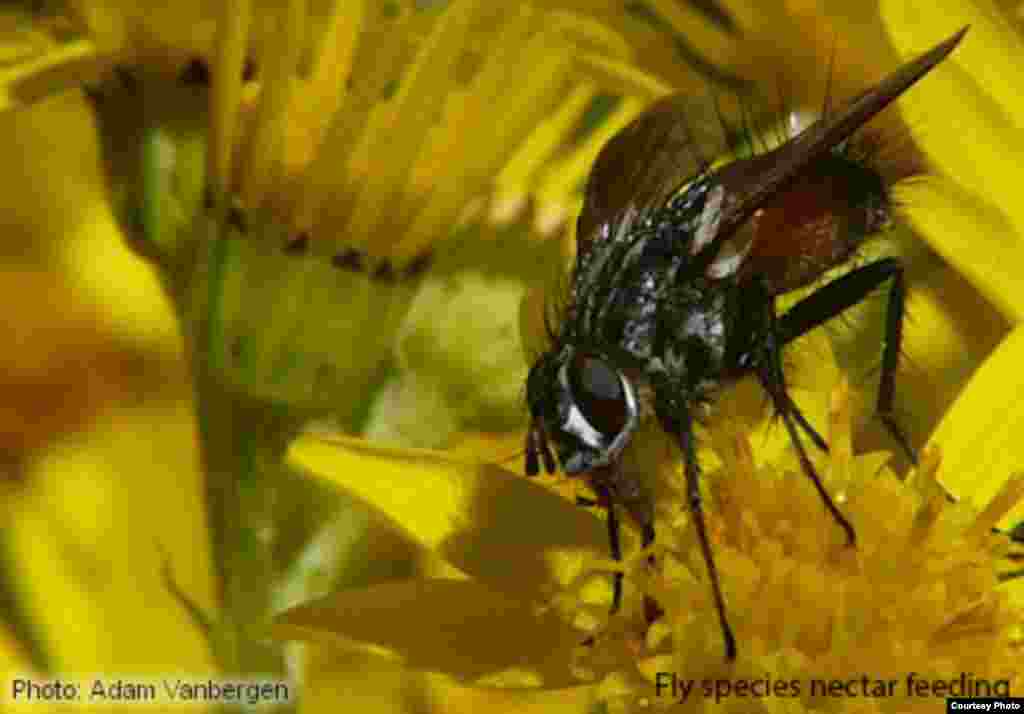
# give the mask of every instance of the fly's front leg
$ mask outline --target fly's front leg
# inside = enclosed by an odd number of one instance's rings
[[[735,660],[737,651],[734,634],[728,620],[726,607],[712,551],[707,535],[699,487],[700,471],[696,455],[695,440],[691,415],[682,405],[678,405],[674,413],[663,413],[659,410],[659,418],[666,431],[676,436],[683,456],[687,488],[687,500],[710,581],[715,605],[719,617],[727,661]]]
[[[653,543],[655,537],[653,505],[650,496],[642,486],[634,480],[624,477],[617,465],[596,469],[591,476],[591,484],[598,497],[596,504],[606,508],[609,540],[612,556],[615,561],[622,561],[620,533],[620,522],[615,509],[616,504],[622,506],[637,526],[641,529],[642,547],[646,548]],[[623,573],[618,572],[614,574],[612,614],[617,612],[621,606]]]
[[[632,520],[641,528],[641,548],[646,549],[654,543],[655,539],[654,517],[653,504],[650,495],[635,482],[623,481],[618,484],[620,491],[613,491],[613,496],[618,502],[623,503]],[[644,595],[643,603],[645,618],[648,625],[660,618],[664,611],[649,596]],[[647,558],[647,566],[652,569],[656,565],[654,556],[650,554]]]
[[[607,528],[611,557],[617,563],[622,561],[620,533],[620,525],[608,487],[603,485],[594,485],[598,497],[596,501],[587,502],[587,498],[576,502],[582,505],[598,505],[604,507],[607,512]],[[623,572],[614,572],[613,577],[613,596],[611,608],[611,614],[617,613],[621,606],[623,583]]]

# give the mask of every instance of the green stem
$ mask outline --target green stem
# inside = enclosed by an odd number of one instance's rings
[[[294,428],[292,421],[271,405],[247,401],[221,387],[204,369],[196,380],[201,443],[206,479],[205,491],[220,609],[213,621],[211,646],[225,676],[285,679],[285,669],[282,644],[267,638],[267,628],[275,586],[281,574],[281,565],[274,559],[275,510],[281,461]]]
[[[205,292],[205,309],[198,310],[199,319],[190,337],[201,450],[205,474],[205,493],[220,611],[214,619],[211,646],[224,675],[284,679],[285,670],[282,644],[266,637],[273,589],[280,573],[280,565],[274,562],[275,503],[286,447],[301,423],[295,414],[266,401],[252,399],[223,382],[217,358],[223,337],[220,303],[226,245],[224,241],[214,238],[209,246],[206,282],[198,291]]]

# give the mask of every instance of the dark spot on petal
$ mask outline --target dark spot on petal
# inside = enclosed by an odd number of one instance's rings
[[[240,233],[245,234],[247,231],[247,227],[245,221],[245,217],[242,210],[235,206],[233,206],[228,210],[227,222],[228,226],[235,229]]]
[[[433,261],[433,253],[430,251],[426,251],[416,256],[410,263],[405,266],[404,273],[404,277],[409,279],[417,277],[429,269]]]
[[[386,282],[393,282],[396,277],[393,266],[388,259],[384,259],[374,270],[372,274],[372,279]]]
[[[209,67],[203,59],[197,57],[190,60],[182,70],[179,76],[179,81],[188,86],[209,86],[211,79]]]
[[[395,79],[390,79],[385,84],[382,90],[380,100],[382,101],[386,101],[392,98],[397,92],[400,85],[399,80]]]
[[[309,243],[309,234],[304,232],[292,239],[287,241],[283,248],[283,252],[287,255],[294,255],[296,256],[303,255],[308,251]]]
[[[103,101],[104,97],[102,90],[97,86],[85,84],[82,89],[87,99],[94,104],[99,105]]]
[[[122,65],[116,65],[113,71],[115,79],[124,90],[134,90],[138,88],[139,82],[137,78],[129,68]]]
[[[341,253],[336,254],[331,260],[332,266],[342,269],[358,272],[364,270],[363,261],[363,256],[357,251],[353,249],[349,249]]]
[[[242,72],[242,78],[243,82],[248,82],[255,79],[257,71],[256,62],[251,58],[246,58],[243,65]]]

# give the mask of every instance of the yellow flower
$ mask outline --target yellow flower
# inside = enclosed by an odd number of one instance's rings
[[[607,618],[607,579],[594,574],[616,570],[601,542],[601,523],[537,486],[490,466],[461,464],[450,455],[390,451],[353,441],[334,443],[307,436],[293,447],[293,461],[377,507],[434,563],[419,578],[344,591],[282,614],[277,632],[282,636],[313,641],[368,643],[398,656],[410,669],[442,671],[453,680],[429,676],[420,686],[469,706],[552,706],[588,709],[598,700],[615,710],[672,704],[657,688],[659,670],[734,681],[770,677],[800,682],[803,698],[757,702],[765,711],[823,706],[809,697],[813,680],[844,680],[852,671],[898,682],[890,696],[846,702],[873,711],[903,711],[916,704],[933,707],[905,682],[909,661],[925,680],[940,680],[962,671],[1010,691],[1020,687],[1021,585],[998,582],[1014,546],[988,528],[1009,525],[1023,512],[1021,479],[1005,481],[1020,461],[1009,439],[1020,419],[1009,364],[1018,357],[1013,336],[985,363],[955,408],[948,409],[964,380],[1015,321],[1013,287],[982,286],[992,272],[964,269],[966,280],[1000,309],[1002,317],[955,275],[930,266],[919,274],[926,289],[911,299],[910,315],[923,314],[921,324],[908,326],[907,352],[925,376],[897,389],[908,403],[922,402],[918,434],[925,435],[946,412],[937,442],[948,464],[942,469],[936,447],[903,484],[880,451],[852,456],[854,405],[844,389],[835,397],[831,456],[821,467],[857,527],[861,546],[851,552],[785,448],[761,450],[761,441],[723,426],[706,440],[719,452],[707,476],[715,510],[711,527],[729,602],[738,614],[741,656],[734,670],[723,662],[716,617],[679,488],[663,487],[654,571],[647,566],[647,553],[634,551],[626,560],[627,602],[622,616]],[[628,104],[587,144],[548,162],[574,122],[556,113],[535,136],[533,150],[515,158],[499,177],[495,217],[506,217],[533,196],[541,230],[574,215],[577,189],[597,148],[628,119]],[[946,234],[1003,236],[999,251],[981,259],[1016,264],[1019,231],[998,204],[986,204],[991,220],[973,221],[971,182],[926,149],[939,171],[925,182],[899,184],[894,191],[909,222],[954,265],[961,266],[943,247]],[[861,74],[850,60],[846,87],[869,82],[893,48],[877,18],[844,36],[836,56],[862,41],[875,66]],[[810,7],[790,2],[766,23],[773,34],[832,38],[806,30],[821,17]],[[828,66],[829,42],[786,42],[764,31],[753,44],[791,47],[815,58],[814,67]],[[972,118],[933,94],[903,103],[966,123]],[[915,190],[941,195],[947,221],[926,220]],[[646,444],[662,483],[678,483],[657,445]],[[666,615],[650,626],[638,592],[654,599]],[[956,28],[948,29],[897,47],[911,55]],[[999,439],[996,463],[976,464],[989,436]],[[803,372],[824,395],[829,367]],[[853,29],[864,19],[835,14],[830,29]],[[939,480],[974,504],[947,505]],[[1019,177],[1019,163],[1000,161],[997,170],[1012,177]],[[996,417],[979,418],[983,405],[998,397]],[[964,21],[984,27],[985,17],[968,8]],[[746,30],[754,12],[733,7]],[[480,625],[481,612],[496,612],[495,621]],[[649,3],[671,18],[669,3]],[[663,87],[651,82],[647,90],[656,96]]]
[[[250,476],[274,463],[289,436],[309,413],[328,413],[355,424],[370,400],[426,264],[447,258],[441,244],[453,228],[485,218],[496,250],[509,247],[494,224],[532,221],[538,238],[560,234],[536,253],[550,263],[570,240],[581,185],[600,146],[656,97],[672,90],[701,91],[705,80],[733,88],[775,83],[780,66],[804,77],[787,77],[794,101],[819,104],[834,49],[837,100],[862,88],[899,60],[970,22],[982,48],[955,56],[900,104],[929,118],[910,122],[916,144],[938,170],[933,180],[893,187],[908,221],[963,277],[923,254],[905,347],[916,373],[897,387],[918,443],[943,419],[935,440],[946,456],[940,471],[935,450],[903,485],[877,451],[854,457],[849,442],[871,444],[862,406],[843,390],[835,400],[831,457],[820,464],[862,535],[858,551],[849,550],[795,468],[784,435],[750,416],[757,390],[740,384],[721,425],[704,434],[710,526],[742,651],[736,670],[728,670],[678,483],[677,460],[655,429],[636,439],[636,463],[659,483],[659,538],[651,554],[628,548],[624,565],[609,561],[602,520],[567,501],[576,483],[536,484],[502,468],[435,452],[398,453],[357,441],[299,440],[293,462],[338,484],[387,515],[364,526],[354,509],[343,511],[340,528],[311,550],[319,569],[344,564],[349,590],[284,614],[279,630],[290,637],[370,642],[375,651],[315,652],[306,666],[313,705],[330,708],[361,667],[379,684],[401,681],[390,701],[397,707],[659,707],[673,703],[657,690],[659,670],[731,678],[840,679],[853,670],[888,676],[910,660],[933,680],[958,667],[1019,688],[1020,587],[996,582],[1009,546],[987,528],[1008,523],[1020,481],[1004,482],[1019,460],[1011,438],[1019,421],[1011,365],[1019,357],[1017,332],[1003,341],[1020,308],[1009,266],[1017,264],[1021,233],[1013,191],[1019,182],[1015,73],[1019,36],[996,10],[951,0],[936,20],[951,26],[925,27],[910,3],[881,3],[882,19],[842,4],[730,2],[723,12],[710,3],[559,3],[556,7],[457,0],[444,4],[335,2],[322,14],[295,0],[263,10],[241,1],[148,13],[114,2],[78,2],[88,33],[5,76],[0,108],[16,108],[67,86],[67,78],[114,60],[178,70],[190,56],[203,57],[212,77],[205,171],[199,143],[154,143],[170,161],[171,225],[149,225],[143,252],[155,256],[182,319],[197,376],[215,544],[225,527],[239,527],[242,537],[214,557],[230,590],[223,616],[248,634],[264,613],[277,572],[251,544],[275,537],[271,501]],[[453,423],[506,413],[512,389],[493,389],[490,405],[480,384],[508,385],[514,372],[507,359],[487,359],[483,334],[454,326],[406,331],[399,364],[452,404],[472,393]],[[814,423],[824,424],[837,370],[826,343],[815,343],[816,366],[798,371],[801,403]],[[469,294],[495,286],[455,262],[435,271]],[[608,618],[608,573],[621,567],[628,576],[623,614]],[[937,476],[966,503],[948,507],[935,480]],[[449,305],[441,299],[420,318],[438,323]],[[949,151],[949,135],[964,138],[978,153]],[[988,357],[956,406],[948,408],[967,376]],[[299,509],[297,532],[312,528],[314,508]],[[653,625],[644,612],[644,596],[665,612]],[[904,699],[866,702],[880,711],[901,707]],[[763,700],[766,710],[814,702]],[[413,402],[413,419],[442,428]],[[372,556],[352,564],[362,536]],[[521,287],[503,284],[498,306]]]
[[[644,553],[635,551],[625,562],[627,597],[623,612],[608,618],[607,574],[617,567],[607,558],[601,521],[547,488],[493,466],[456,461],[437,453],[389,451],[353,440],[334,441],[308,436],[292,447],[296,463],[376,506],[411,540],[450,566],[413,580],[384,581],[299,606],[279,617],[278,635],[317,642],[361,641],[395,653],[408,668],[445,673],[461,684],[433,682],[440,688],[474,686],[482,703],[488,701],[487,688],[500,687],[492,703],[534,701],[540,690],[578,689],[556,701],[585,710],[597,700],[627,707],[667,707],[681,695],[665,688],[671,674],[698,681],[782,680],[789,683],[787,692],[760,695],[747,711],[773,711],[772,698],[789,700],[794,712],[823,706],[827,696],[814,697],[811,688],[833,680],[844,681],[847,697],[870,697],[852,675],[897,682],[894,690],[871,702],[876,711],[904,711],[935,696],[906,690],[908,673],[929,681],[957,679],[960,672],[1013,693],[1024,684],[1018,665],[1024,624],[1019,581],[1000,585],[999,575],[1012,569],[1010,540],[989,530],[1024,493],[1024,478],[1011,480],[983,511],[950,503],[935,479],[940,460],[937,450],[926,452],[921,466],[903,484],[886,465],[887,453],[852,455],[849,397],[843,386],[832,396],[830,455],[819,460],[820,473],[857,529],[858,545],[852,550],[808,483],[792,452],[759,467],[748,438],[727,427],[715,437],[722,465],[707,474],[710,532],[740,650],[736,664],[726,663],[704,568],[686,509],[679,467],[661,469],[670,486],[659,504],[657,566],[650,568]],[[640,592],[655,601],[665,614],[650,625]]]
[[[11,709],[11,675],[33,672],[39,682],[57,670],[69,676],[122,672],[156,676],[174,669],[203,671],[213,667],[205,638],[167,586],[168,578],[205,606],[212,598],[210,562],[205,548],[194,425],[177,323],[151,269],[127,249],[107,200],[95,123],[81,93],[52,90],[33,98],[34,103],[0,115],[0,152],[15,169],[4,173],[0,217],[5,238],[2,256],[4,358],[0,362],[0,387],[4,396],[0,417],[0,494],[4,575],[0,580],[3,626],[0,672],[4,678],[3,709]],[[0,15],[0,73],[9,78],[26,58],[45,57],[53,47],[51,35],[6,9]],[[153,518],[154,503],[160,503],[173,518]],[[28,707],[53,711],[36,701]]]
[[[567,13],[548,13],[524,4],[511,13],[462,0],[441,12],[337,2],[317,29],[311,60],[304,57],[305,3],[295,1],[274,14],[254,16],[247,3],[227,7],[219,23],[213,73],[208,178],[215,204],[208,224],[189,227],[190,236],[208,234],[209,264],[186,298],[190,310],[206,316],[210,367],[250,394],[298,405],[337,409],[376,380],[421,276],[435,258],[438,246],[488,192],[494,177],[532,142],[537,125],[562,106],[566,91],[592,96],[596,90],[578,77],[573,52],[582,44],[621,54],[621,46]],[[266,58],[254,82],[243,82],[242,71],[250,34],[263,38]],[[584,106],[577,97],[572,108],[577,117]],[[510,84],[516,75],[533,79]]]

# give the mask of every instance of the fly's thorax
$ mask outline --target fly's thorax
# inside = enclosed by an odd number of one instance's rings
[[[707,281],[701,280],[681,287],[664,302],[659,322],[659,359],[651,367],[657,367],[662,375],[652,375],[656,381],[660,378],[689,396],[695,402],[712,397],[728,368],[727,357],[736,319],[734,294],[737,288],[731,281]]]
[[[712,232],[716,211],[709,195],[716,195],[713,184],[706,175],[701,175],[682,188],[665,202],[635,210],[616,232],[603,239],[588,242],[586,251],[580,255],[573,275],[572,304],[570,331],[579,341],[593,341],[617,345],[640,359],[646,359],[650,353],[654,317],[661,300],[683,277],[683,272],[696,248],[697,237]]]

